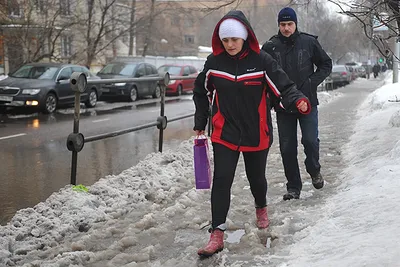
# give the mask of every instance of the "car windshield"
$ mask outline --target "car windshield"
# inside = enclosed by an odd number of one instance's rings
[[[54,77],[59,68],[58,67],[50,66],[39,66],[25,65],[10,75],[10,77],[19,78],[35,79],[39,79],[52,80]]]
[[[116,63],[115,63],[111,63],[107,65],[98,73],[101,74],[120,75],[127,76],[131,76],[133,73],[137,65],[137,64]]]
[[[176,76],[180,75],[181,69],[181,67],[175,66],[161,66],[158,70],[159,74],[163,74],[163,73],[167,72],[171,75],[176,75]]]

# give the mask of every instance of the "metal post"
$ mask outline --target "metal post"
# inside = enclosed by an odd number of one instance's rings
[[[70,78],[70,86],[71,90],[75,92],[74,114],[74,118],[73,133],[68,137],[67,142],[67,146],[68,150],[72,151],[71,172],[71,184],[76,185],[77,161],[78,157],[78,153],[83,147],[84,143],[84,139],[83,135],[79,133],[80,106],[80,99],[81,93],[85,92],[87,84],[87,78],[85,74],[80,72],[73,72]]]
[[[166,72],[164,76],[164,79],[159,82],[161,91],[161,99],[160,104],[161,102],[160,114],[159,118],[161,119],[161,124],[159,128],[159,152],[162,152],[163,142],[163,133],[166,126],[165,107],[165,95],[166,87],[169,83],[170,79],[170,76],[168,72]]]
[[[394,38],[394,43],[393,62],[393,83],[398,83],[399,81],[399,69],[400,63],[399,65],[400,55],[400,34],[398,37]]]
[[[161,85],[161,99],[160,103],[161,103],[160,113],[160,117],[164,117],[165,111],[165,84]],[[164,131],[163,127],[160,127],[159,132],[159,152],[162,152],[163,142],[163,131]]]
[[[79,129],[80,109],[80,92],[75,92],[75,101],[74,120],[73,133],[75,134],[79,133]],[[71,171],[71,184],[76,185],[77,164],[78,153],[77,151],[72,151]]]
[[[372,65],[371,56],[372,45],[373,31],[373,22],[372,13],[370,13],[369,18],[369,31],[371,35],[369,40],[368,41],[368,48],[367,71],[367,79],[370,79],[370,65]]]

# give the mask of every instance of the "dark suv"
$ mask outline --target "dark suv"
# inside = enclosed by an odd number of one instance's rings
[[[69,82],[70,77],[73,72],[83,72],[87,75],[88,79],[100,79],[94,75],[85,67],[77,65],[54,63],[33,63],[24,65],[5,79],[0,81],[0,107],[37,107],[46,113],[52,113],[61,105],[74,103],[74,92],[71,90]],[[101,91],[98,85],[90,85],[81,96],[81,100],[88,107],[95,107],[97,100],[100,97]]]
[[[126,96],[129,101],[136,101],[140,97],[151,95],[154,98],[159,98],[161,94],[161,90],[157,81],[139,81],[141,82],[125,83],[120,83],[106,84],[102,86],[103,97],[122,96]],[[97,75],[101,78],[106,79],[130,78],[151,77],[158,77],[159,75],[156,67],[150,64],[142,62],[115,62],[107,64]]]

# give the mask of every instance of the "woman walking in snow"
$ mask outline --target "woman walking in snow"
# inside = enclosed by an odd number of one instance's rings
[[[203,70],[196,79],[193,98],[196,106],[194,130],[198,136],[204,134],[211,102],[213,132],[211,138],[214,155],[214,171],[211,198],[212,219],[211,234],[210,240],[206,246],[198,250],[198,256],[210,256],[222,250],[224,246],[224,232],[226,228],[225,223],[230,204],[231,189],[240,152],[243,153],[247,178],[250,184],[252,194],[255,200],[256,222],[258,228],[267,228],[269,224],[266,199],[267,185],[265,174],[266,162],[269,148],[272,143],[272,126],[268,94],[273,94],[281,100],[281,105],[286,109],[295,109],[304,114],[310,112],[310,105],[308,99],[301,93],[269,54],[260,50],[259,45],[252,28],[244,14],[238,10],[230,12],[223,17],[216,26],[212,38],[213,53],[208,56]]]

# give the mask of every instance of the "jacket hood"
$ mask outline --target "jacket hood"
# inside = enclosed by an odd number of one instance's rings
[[[239,21],[247,28],[248,32],[248,36],[246,42],[245,40],[245,45],[247,42],[249,48],[257,53],[260,53],[260,50],[259,43],[249,22],[245,16],[242,11],[236,10],[235,11],[231,11],[226,14],[217,24],[214,30],[212,38],[212,45],[213,53],[215,56],[220,54],[224,52],[225,50],[221,41],[219,37],[219,29],[221,22],[229,18],[238,20]]]

